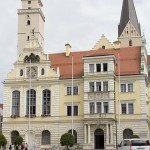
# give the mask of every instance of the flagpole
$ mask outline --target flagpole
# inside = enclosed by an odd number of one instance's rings
[[[28,141],[28,147],[30,150],[30,108],[31,94],[31,59],[30,62],[30,83],[29,96],[29,115],[28,113],[29,119],[29,128]]]
[[[118,126],[119,133],[118,137],[119,141],[118,141],[120,144],[120,123],[121,125],[120,116],[120,112],[121,114],[120,107],[121,107],[120,100],[120,54],[118,51],[118,111],[119,115],[118,118],[119,116],[118,123],[119,128]]]
[[[72,57],[72,136],[73,134],[73,118],[74,114],[73,103],[73,90],[74,92],[73,83],[73,55]]]

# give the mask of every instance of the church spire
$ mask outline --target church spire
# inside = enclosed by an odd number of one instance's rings
[[[122,11],[120,21],[120,23],[118,27],[118,37],[120,37],[128,23],[130,20],[131,25],[132,24],[139,36],[141,36],[141,32],[140,25],[138,21],[136,11],[135,9],[133,0],[123,0]],[[132,32],[134,32],[133,30]],[[136,35],[137,37],[137,34]]]

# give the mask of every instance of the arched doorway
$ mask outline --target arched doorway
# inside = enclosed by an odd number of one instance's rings
[[[95,141],[94,139],[95,143],[95,149],[104,149],[104,131],[101,129],[96,129],[94,135]]]
[[[133,131],[130,129],[125,129],[123,132],[123,139],[128,139],[132,137],[133,135]]]
[[[19,136],[19,132],[17,131],[12,131],[11,134],[11,143],[14,144],[14,141],[17,136]]]

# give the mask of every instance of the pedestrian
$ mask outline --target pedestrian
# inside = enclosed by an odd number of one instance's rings
[[[28,145],[29,144],[25,143],[25,150],[28,150]]]
[[[18,145],[16,145],[16,150],[18,150]]]
[[[21,146],[21,150],[24,150],[24,144],[22,142]]]
[[[10,150],[14,150],[14,144],[12,144],[12,149]]]
[[[6,145],[4,145],[3,148],[3,150],[6,150]]]
[[[12,147],[10,143],[9,150],[12,150]]]

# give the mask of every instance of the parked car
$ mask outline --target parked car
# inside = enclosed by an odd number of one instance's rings
[[[150,150],[150,141],[147,139],[142,139],[139,138],[135,139],[126,139],[122,140],[120,144],[118,146],[118,150]]]

